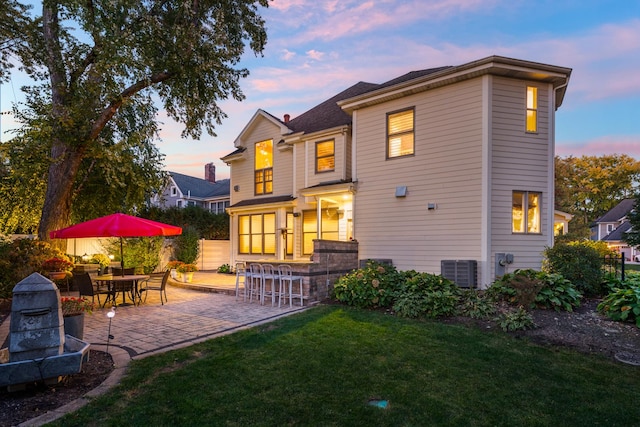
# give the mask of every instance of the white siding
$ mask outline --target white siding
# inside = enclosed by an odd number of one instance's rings
[[[399,269],[440,273],[440,261],[444,259],[479,259],[481,253],[482,161],[482,89],[481,78],[433,90],[357,111],[357,175],[358,184],[355,206],[355,237],[359,242],[360,258],[390,258]],[[386,160],[386,113],[410,107],[415,107],[415,155]],[[408,195],[404,198],[395,198],[396,186],[408,186]],[[437,203],[437,209],[430,211],[426,208],[428,203]]]
[[[554,113],[549,109],[550,102],[548,86],[541,83],[494,77],[493,84],[492,113],[493,111],[492,132],[491,211],[491,240],[492,268],[495,267],[495,253],[514,253],[514,263],[509,266],[508,273],[518,268],[541,269],[542,252],[553,234],[553,225],[548,219],[554,207],[548,205],[548,190],[552,172],[553,160],[549,161],[549,115]],[[512,192],[518,190],[538,192],[542,193],[541,234],[512,234]],[[535,134],[525,133],[525,106],[527,86],[538,86],[538,132]]]

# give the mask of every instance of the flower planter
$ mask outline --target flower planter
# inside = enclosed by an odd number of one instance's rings
[[[178,273],[175,268],[171,269],[170,270],[171,277],[173,280],[177,280],[178,278]]]
[[[70,335],[81,340],[83,339],[84,326],[84,322],[85,314],[83,313],[78,315],[68,316],[64,317],[64,331],[66,335]]]
[[[182,273],[183,277],[183,282],[190,283],[192,282],[194,273],[192,272],[184,272],[186,273]]]
[[[48,272],[48,275],[51,280],[61,280],[66,278],[66,272],[62,271],[58,272]]]

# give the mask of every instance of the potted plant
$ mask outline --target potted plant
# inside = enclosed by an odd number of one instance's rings
[[[232,270],[229,264],[224,264],[219,267],[218,266],[217,272],[223,274],[232,274]]]
[[[175,280],[176,278],[177,280],[177,273],[176,269],[181,265],[184,264],[182,261],[172,260],[167,263],[167,264],[164,271],[169,270],[171,271],[171,278]]]
[[[177,272],[182,273],[184,282],[191,282],[193,278],[193,273],[198,270],[197,266],[194,264],[188,263],[184,263],[177,267]]]
[[[64,330],[65,334],[73,336],[79,339],[83,339],[84,323],[84,318],[85,314],[92,314],[94,306],[93,302],[82,297],[62,297],[60,301],[64,322]]]
[[[60,280],[66,278],[70,273],[74,266],[72,262],[66,259],[57,257],[53,257],[48,259],[44,261],[41,267],[44,272],[48,275],[50,279],[55,280]]]

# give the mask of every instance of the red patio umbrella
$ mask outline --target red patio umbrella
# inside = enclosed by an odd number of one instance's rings
[[[124,275],[124,266],[122,242],[123,237],[173,236],[182,234],[182,228],[175,226],[129,215],[121,213],[113,214],[80,223],[61,229],[50,232],[50,238],[55,239],[98,237],[116,237],[120,238],[121,259],[121,265]]]

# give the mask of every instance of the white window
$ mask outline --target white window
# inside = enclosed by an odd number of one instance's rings
[[[611,233],[614,229],[614,225],[612,224],[607,224],[607,233]]]
[[[541,233],[541,209],[540,204],[542,194],[537,192],[519,191],[514,191],[512,198],[512,233],[537,234]]]
[[[177,196],[177,188],[174,186],[172,186],[170,190],[171,192],[171,196]]]

